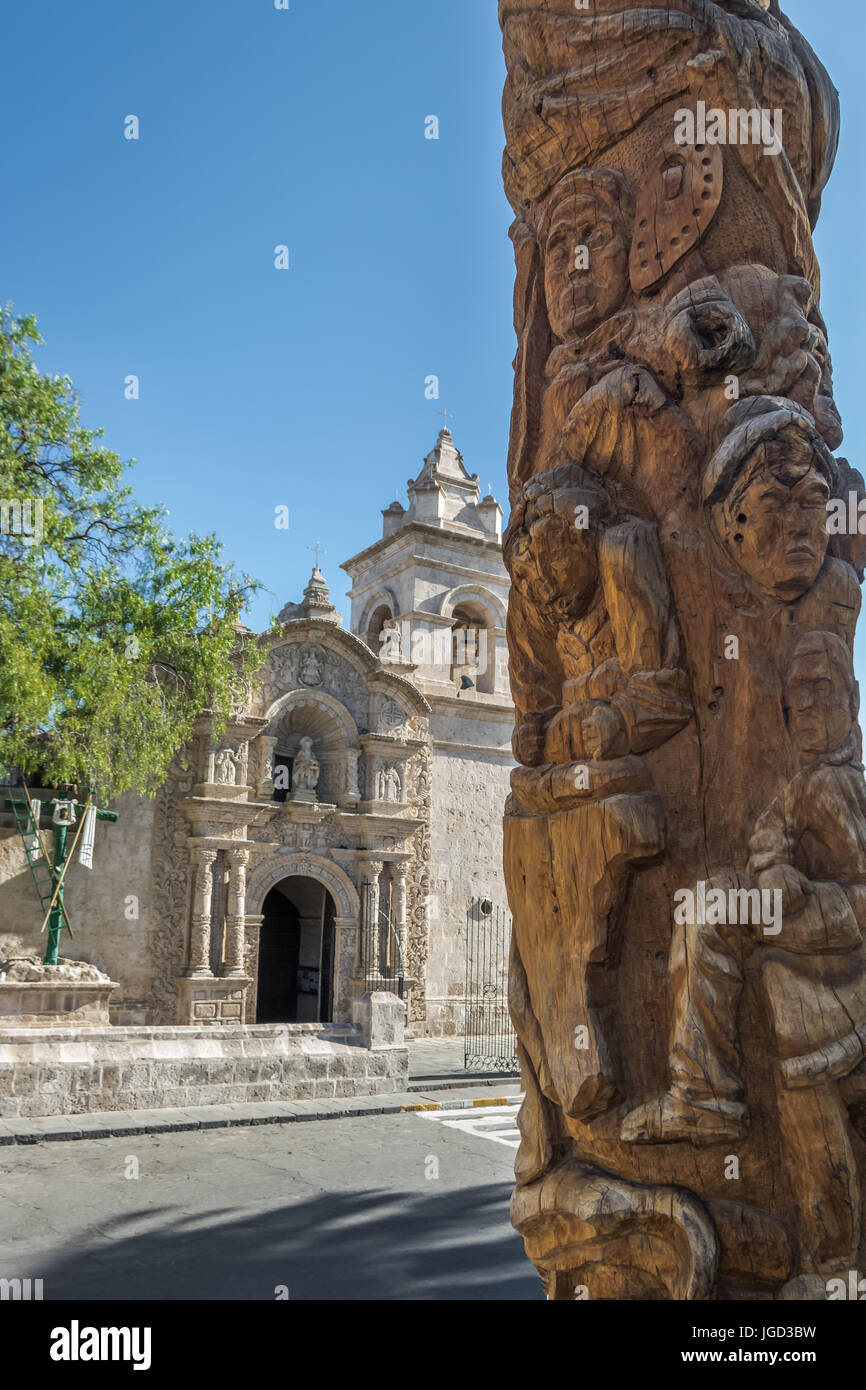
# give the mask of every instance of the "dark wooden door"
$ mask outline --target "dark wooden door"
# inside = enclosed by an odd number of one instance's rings
[[[277,889],[272,889],[265,898],[259,948],[257,1007],[256,1018],[261,1023],[297,1021],[298,970],[300,943],[300,930],[298,912],[291,902]]]

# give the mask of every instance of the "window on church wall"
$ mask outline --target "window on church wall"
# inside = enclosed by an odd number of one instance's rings
[[[490,635],[488,615],[479,604],[464,604],[455,608],[453,615],[451,679],[459,690],[476,689],[485,693],[492,693],[494,689],[493,641]]]
[[[292,788],[292,770],[294,759],[291,755],[277,751],[274,755],[273,760],[274,793],[272,799],[277,802],[281,803],[286,801]]]
[[[394,618],[389,606],[383,604],[376,609],[369,621],[368,628],[365,638],[367,644],[376,656],[385,661],[396,658],[389,652],[391,643],[386,625]]]

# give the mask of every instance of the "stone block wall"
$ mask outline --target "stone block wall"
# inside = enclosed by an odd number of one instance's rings
[[[493,749],[489,752],[446,750],[434,747],[431,800],[431,896],[429,916],[429,951],[427,973],[427,1015],[424,1031],[427,1036],[458,1036],[464,1033],[467,912],[474,897],[487,898],[504,907],[506,900],[502,862],[502,817],[512,763],[510,752]],[[460,720],[450,732],[452,737],[472,741],[471,721]]]
[[[110,1003],[112,1022],[123,1024],[144,1023],[151,1002],[152,980],[151,848],[154,802],[129,792],[112,804],[120,819],[114,824],[99,822],[96,828],[93,870],[80,867],[77,850],[65,877],[65,898],[75,934],[61,933],[60,956],[94,964],[118,984]],[[42,914],[21,839],[7,812],[0,823],[0,956],[43,955],[46,935],[40,933]],[[49,853],[53,855],[54,836],[49,819],[41,828]],[[0,799],[7,794],[0,788]]]
[[[352,1025],[292,1024],[193,1029],[180,1027],[25,1030],[0,1030],[0,1118],[82,1114],[96,1112],[378,1095],[407,1089],[409,1052],[402,1046],[364,1047],[362,1030]]]

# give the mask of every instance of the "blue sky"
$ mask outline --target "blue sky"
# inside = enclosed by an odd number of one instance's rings
[[[83,396],[85,423],[104,426],[110,447],[139,461],[132,479],[141,500],[165,502],[176,531],[218,532],[229,557],[268,587],[248,619],[259,628],[286,599],[299,597],[312,565],[308,545],[321,540],[332,594],[345,610],[342,561],[379,537],[382,510],[417,472],[447,409],[467,466],[504,499],[512,353],[510,212],[500,185],[502,59],[495,0],[293,0],[289,11],[275,11],[272,0],[88,0],[85,5],[45,0],[9,7],[0,38],[5,60],[0,108],[7,133],[0,297],[37,314],[46,343],[39,360],[46,370],[69,372]],[[862,90],[863,0],[789,0],[787,11],[821,55],[842,95],[843,144],[816,237],[849,459],[863,470],[863,154],[866,132]],[[132,372],[141,378],[140,400],[124,400],[124,379]],[[275,245],[290,247],[291,270],[274,270]],[[140,117],[141,139],[123,139],[124,117]],[[441,123],[438,142],[424,139],[424,120],[434,113]],[[425,377],[440,376],[441,400],[425,400]],[[273,528],[277,505],[291,509],[288,533]]]

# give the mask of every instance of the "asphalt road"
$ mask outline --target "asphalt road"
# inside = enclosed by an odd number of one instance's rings
[[[541,1300],[540,1284],[509,1224],[508,1210],[516,1136],[513,1106],[503,1111],[434,1112],[111,1139],[9,1146],[0,1149],[0,1278],[42,1278],[45,1299],[273,1300],[279,1294],[292,1300]]]

